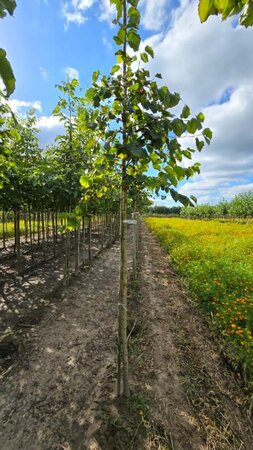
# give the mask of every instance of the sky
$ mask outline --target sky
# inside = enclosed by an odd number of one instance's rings
[[[198,203],[215,203],[223,198],[230,200],[234,195],[253,189],[253,60],[252,56],[253,40],[253,28],[246,29],[238,25],[237,20],[232,18],[224,22],[218,17],[212,17],[204,24],[200,23],[197,12],[197,2],[193,0],[140,0],[139,4],[142,16],[140,32],[144,45],[152,45],[156,57],[148,64],[151,74],[159,72],[163,75],[162,83],[168,86],[171,91],[179,92],[183,101],[189,105],[193,114],[203,111],[206,117],[205,126],[212,129],[214,137],[209,147],[205,147],[203,151],[195,154],[193,162],[197,161],[201,163],[201,173],[181,184],[180,192],[187,195],[195,195],[198,199]],[[52,142],[55,136],[61,132],[61,126],[52,112],[59,95],[55,85],[70,77],[77,77],[84,88],[89,87],[93,71],[98,70],[103,74],[108,74],[114,62],[114,46],[112,38],[115,30],[111,22],[115,16],[109,0],[18,0],[14,16],[0,21],[0,46],[6,50],[17,80],[16,89],[10,100],[13,111],[22,114],[27,108],[34,107],[39,118],[40,138],[42,147]],[[160,201],[155,203],[171,205],[171,200]],[[184,139],[183,145],[190,145],[191,141]]]

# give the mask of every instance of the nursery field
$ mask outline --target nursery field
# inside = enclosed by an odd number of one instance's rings
[[[214,328],[220,332],[226,345],[226,350],[231,360],[236,367],[241,367],[244,377],[248,380],[252,380],[253,374],[253,223],[237,223],[221,222],[217,220],[207,221],[183,219],[179,218],[149,218],[145,220],[149,227],[153,231],[169,254],[176,269],[183,276],[192,295],[208,315]]]

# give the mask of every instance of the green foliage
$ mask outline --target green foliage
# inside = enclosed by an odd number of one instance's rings
[[[6,51],[4,49],[0,48],[0,76],[5,86],[6,92],[6,97],[8,97],[12,94],[15,89],[15,79],[13,71],[11,65],[8,60],[6,55]],[[0,18],[4,18],[7,14],[8,12],[11,16],[12,15],[16,7],[16,1],[12,0],[0,0]]]
[[[240,24],[246,27],[253,25],[253,4],[252,0],[199,0],[199,4],[198,9],[199,15],[201,22],[205,22],[210,15],[221,15],[222,20],[226,20],[228,17],[240,14]]]
[[[199,172],[199,164],[194,164],[189,166],[181,165],[183,156],[188,159],[192,158],[195,148],[182,148],[181,143],[175,138],[189,133],[194,135],[197,131],[201,133],[203,127],[204,115],[200,113],[190,118],[190,109],[187,105],[183,106],[182,114],[176,118],[170,110],[179,104],[181,99],[179,93],[171,93],[167,86],[160,86],[154,79],[150,79],[149,71],[140,65],[137,69],[132,69],[138,58],[137,54],[141,40],[138,30],[140,15],[137,9],[137,1],[127,3],[132,6],[127,6],[124,2],[115,0],[111,2],[117,7],[117,17],[114,22],[118,24],[118,30],[113,39],[120,48],[116,53],[117,64],[112,67],[110,76],[101,76],[96,70],[92,77],[92,85],[86,92],[86,102],[91,105],[90,114],[90,126],[93,130],[93,134],[103,150],[99,156],[103,173],[107,171],[114,171],[124,167],[124,184],[129,191],[133,186],[137,193],[137,184],[140,190],[146,189],[153,190],[159,195],[163,190],[165,195],[171,194],[174,199],[184,204],[194,204],[194,198],[188,198],[178,193],[175,189],[179,181],[190,177]],[[202,150],[205,140],[209,145],[211,137],[211,131],[206,128],[203,132],[203,142],[196,138],[195,142],[198,152]],[[149,45],[139,55],[140,60],[145,64],[150,57],[154,58],[154,51]],[[147,176],[143,177],[150,165],[158,172],[156,177]],[[135,53],[127,53],[128,48],[132,49]],[[161,74],[157,74],[155,78],[161,78]],[[99,165],[95,164],[98,172]]]
[[[242,193],[236,196],[230,203],[228,209],[228,214],[232,217],[242,217],[244,218],[253,217],[253,191],[249,191],[251,192]]]
[[[253,192],[249,190],[249,192],[238,194],[234,199],[229,202],[223,200],[216,205],[212,205],[208,204],[191,207],[186,207],[182,209],[181,214],[182,217],[194,218],[199,219],[203,218],[207,219],[218,218],[253,218]]]
[[[179,219],[157,219],[151,218],[146,220],[150,228],[155,232],[162,244],[169,253],[177,269],[184,277],[187,282],[190,291],[205,311],[213,318],[212,322],[227,342],[230,356],[237,366],[240,360],[245,375],[251,380],[253,379],[253,323],[252,319],[253,301],[253,227],[252,223],[247,224],[221,223],[217,221],[195,221]]]
[[[154,206],[149,209],[149,214],[154,215],[166,215],[170,216],[179,215],[182,209],[182,207],[174,207],[158,206]]]

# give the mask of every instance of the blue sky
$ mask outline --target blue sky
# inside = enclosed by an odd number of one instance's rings
[[[235,24],[234,19],[223,22],[217,17],[213,17],[204,24],[200,24],[197,14],[197,1],[183,0],[176,2],[168,0],[140,0],[140,6],[142,17],[141,36],[145,44],[151,44],[155,51],[155,58],[150,65],[151,72],[162,72],[163,82],[173,91],[180,92],[184,100],[191,108],[193,113],[203,110],[206,116],[206,125],[214,131],[214,138],[209,148],[196,155],[195,161],[201,161],[202,167],[201,175],[183,184],[181,188],[182,193],[196,195],[200,203],[209,201],[215,202],[224,197],[228,199],[239,192],[253,189],[253,60],[251,56],[253,45],[253,29],[245,29]],[[88,87],[93,71],[98,69],[103,73],[108,73],[114,61],[111,21],[114,15],[108,0],[24,0],[18,2],[14,17],[1,20],[0,27],[1,47],[6,49],[17,79],[16,89],[11,99],[12,106],[15,111],[23,113],[27,107],[34,106],[38,111],[41,141],[43,145],[51,141],[60,130],[60,125],[51,113],[59,95],[54,85],[66,79],[66,73],[78,76],[82,87]]]

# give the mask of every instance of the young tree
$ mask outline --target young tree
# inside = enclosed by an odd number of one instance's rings
[[[127,340],[127,257],[126,250],[127,234],[126,223],[128,194],[133,178],[142,185],[144,181],[146,189],[154,189],[158,194],[161,190],[171,194],[173,198],[187,204],[194,202],[194,196],[190,199],[178,193],[175,189],[177,183],[199,171],[199,163],[188,167],[181,163],[183,159],[191,159],[194,148],[183,149],[180,142],[177,138],[186,133],[194,135],[197,131],[203,135],[204,141],[196,136],[195,141],[197,149],[201,152],[205,140],[208,144],[212,136],[211,131],[207,128],[203,129],[204,114],[200,113],[194,117],[190,117],[190,108],[185,105],[180,116],[176,117],[170,110],[179,104],[181,99],[179,93],[171,93],[167,87],[158,85],[155,79],[162,79],[159,73],[154,79],[150,79],[149,71],[136,62],[140,60],[144,64],[155,54],[150,46],[146,46],[144,51],[139,53],[141,39],[138,30],[140,19],[140,14],[137,8],[138,0],[110,0],[116,6],[117,16],[114,23],[118,25],[118,30],[114,40],[119,48],[116,53],[117,62],[112,68],[110,76],[101,76],[98,71],[93,74],[92,87],[87,90],[86,98],[93,106],[89,127],[97,137],[97,141],[104,149],[103,156],[99,156],[100,164],[103,171],[120,170],[121,178],[121,207],[120,224],[121,228],[120,243],[120,283],[118,325],[118,393],[129,397],[128,361]],[[151,165],[157,172],[157,177],[146,176],[145,174]],[[123,390],[120,388],[123,380]]]

